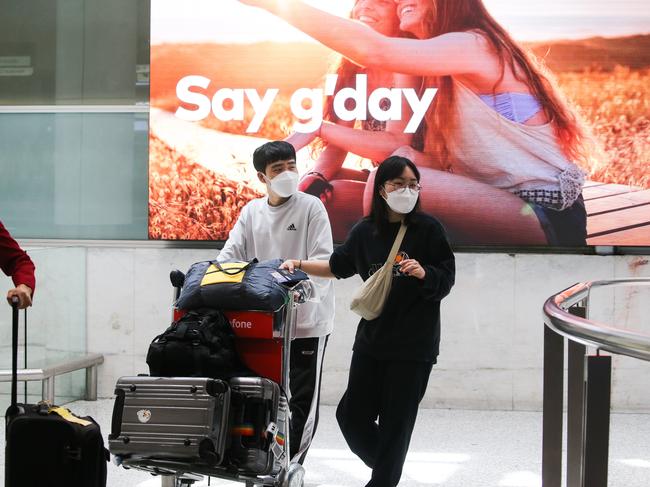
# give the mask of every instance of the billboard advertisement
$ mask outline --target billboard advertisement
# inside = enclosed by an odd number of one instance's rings
[[[426,56],[421,63],[414,53],[443,44],[413,44],[435,41],[408,25],[409,8],[392,0],[311,0],[304,2],[324,13],[307,12],[319,29],[301,25],[297,14],[252,7],[236,0],[195,0],[181,4],[171,0],[154,0],[151,7],[151,93],[149,169],[149,239],[225,241],[244,204],[267,193],[252,164],[252,152],[266,141],[287,139],[296,146],[301,190],[321,199],[328,211],[335,241],[343,241],[352,225],[367,213],[375,168],[391,153],[413,159],[421,173],[421,209],[442,221],[455,245],[524,247],[543,245],[563,247],[605,246],[650,246],[650,17],[643,1],[549,0],[541,3],[506,0],[483,0],[490,15],[551,81],[537,92],[521,73],[492,90],[475,75],[436,72]],[[398,56],[415,60],[401,72],[396,71],[399,62],[385,56],[387,66],[378,66],[358,44],[377,40],[361,31],[358,39],[336,40],[337,17],[356,22],[392,41],[384,45]],[[479,56],[469,61],[486,70],[484,62]],[[301,3],[287,0],[284,4],[285,11]],[[578,139],[572,123],[586,136]],[[441,57],[441,65],[452,66],[451,60]],[[585,151],[574,151],[578,140]],[[566,100],[549,108],[552,100]]]

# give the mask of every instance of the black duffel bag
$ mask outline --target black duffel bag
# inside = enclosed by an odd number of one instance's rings
[[[176,306],[181,309],[214,308],[226,310],[234,310],[277,311],[287,302],[288,292],[286,287],[309,278],[304,272],[297,270],[292,274],[285,270],[278,270],[283,260],[277,259],[259,262],[255,259],[250,262],[230,262],[204,261],[193,264],[187,272]]]
[[[149,367],[151,376],[166,377],[208,377],[220,379],[228,379],[234,376],[247,375],[245,367],[241,363],[235,350],[234,335],[228,320],[221,311],[213,309],[200,309],[187,312],[182,318],[175,322],[163,333],[155,338],[150,345],[146,360]]]

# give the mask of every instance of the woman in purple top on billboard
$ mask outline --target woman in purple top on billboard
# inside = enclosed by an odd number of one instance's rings
[[[506,244],[579,246],[586,244],[586,214],[582,195],[584,174],[577,165],[588,157],[589,139],[575,112],[567,104],[549,76],[532,55],[523,50],[493,18],[480,0],[395,0],[401,30],[411,33],[416,39],[387,37],[355,21],[332,15],[297,0],[239,0],[246,4],[266,9],[359,65],[425,77],[425,87],[435,87],[439,90],[425,118],[424,149],[421,153],[408,146],[396,147],[395,153],[413,160],[420,169],[423,189],[422,209],[440,219],[446,226],[454,243],[477,244]],[[360,154],[369,133],[332,123],[324,123],[318,134],[330,143]]]
[[[343,163],[349,151],[322,138],[321,151],[312,170],[305,174],[298,187],[302,191],[320,197],[325,205],[330,217],[334,241],[340,242],[344,241],[350,228],[363,216],[363,196],[370,171],[343,167]],[[418,91],[422,85],[422,77],[395,73],[378,68],[364,68],[341,56],[332,71],[337,75],[337,82],[334,90],[335,94],[348,87],[354,87],[357,75],[367,75],[367,92],[371,93],[378,88],[412,88]],[[361,155],[375,161],[381,161],[398,146],[412,145],[413,134],[404,133],[405,126],[413,114],[408,103],[402,103],[402,115],[401,120],[378,121],[370,116],[360,125],[363,130],[377,133],[371,144]],[[394,0],[355,0],[350,17],[386,36],[397,37],[400,33]],[[323,119],[353,130],[355,122],[340,120],[334,109],[334,95],[326,97]],[[318,133],[307,134],[295,133],[286,139],[298,150],[312,142]],[[384,99],[382,109],[386,110],[385,104],[389,101]]]

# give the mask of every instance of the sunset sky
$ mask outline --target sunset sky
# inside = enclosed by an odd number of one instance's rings
[[[523,40],[585,37],[595,35],[620,35],[650,32],[650,17],[647,0],[546,0],[539,2],[520,0],[483,0],[495,17],[511,30],[516,37]],[[152,0],[152,44],[168,42],[256,42],[266,40],[285,42],[309,39],[283,22],[262,11],[244,6],[233,0],[191,0],[180,3],[176,0]],[[339,15],[348,15],[354,0],[309,0],[311,4]],[[561,20],[555,23],[544,22],[550,17]]]

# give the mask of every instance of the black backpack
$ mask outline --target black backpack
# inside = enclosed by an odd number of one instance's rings
[[[174,323],[163,333],[155,338],[150,345],[146,361],[149,366],[151,376],[166,377],[207,377],[221,379],[227,379],[239,375],[246,375],[235,349],[234,336],[229,321],[220,310],[203,308],[191,311]]]

